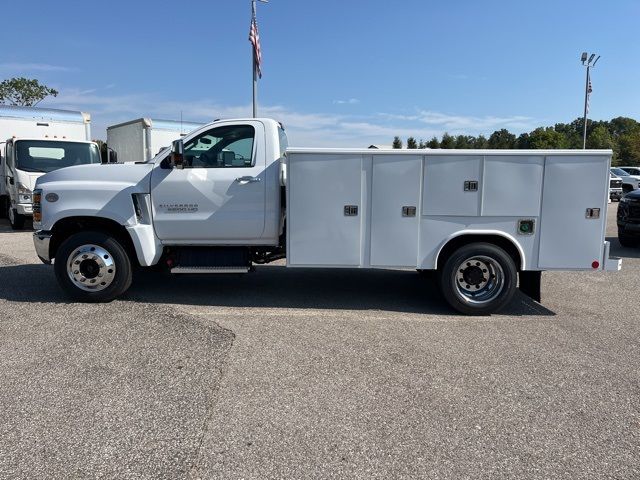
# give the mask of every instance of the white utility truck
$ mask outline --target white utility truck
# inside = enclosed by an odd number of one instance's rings
[[[33,202],[38,231],[33,235],[37,254],[46,264],[53,260],[57,281],[72,298],[83,301],[110,301],[130,287],[132,267],[161,265],[174,273],[247,273],[253,266],[285,258],[288,267],[436,270],[444,297],[455,309],[468,314],[488,314],[505,306],[513,296],[519,277],[521,290],[539,302],[541,270],[619,270],[622,260],[610,257],[605,232],[611,150],[558,150],[520,151],[498,150],[399,150],[287,149],[287,138],[281,124],[267,118],[217,121],[196,130],[148,162],[81,166],[52,172],[38,180]]]
[[[95,163],[100,163],[100,153],[97,145],[90,141],[90,117],[88,113],[28,107],[0,106],[0,215],[7,216],[13,229],[22,229],[26,218],[32,215],[32,191],[38,178],[45,173],[68,166]]]
[[[140,118],[134,120],[107,127],[107,144],[112,158],[125,163],[149,160],[159,153],[162,148],[170,146],[174,140],[180,138],[203,125],[199,123],[165,120],[157,120],[149,118]]]

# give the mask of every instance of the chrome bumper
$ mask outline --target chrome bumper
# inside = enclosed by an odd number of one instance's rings
[[[36,252],[41,261],[46,264],[51,264],[50,252],[49,248],[52,235],[50,232],[42,230],[36,231],[33,235],[33,239]]]
[[[20,203],[16,205],[16,210],[18,214],[28,216],[32,216],[33,214],[33,205],[30,203],[26,204],[22,203]]]

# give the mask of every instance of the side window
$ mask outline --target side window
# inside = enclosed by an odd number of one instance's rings
[[[255,129],[249,125],[235,125],[218,127],[201,134],[185,143],[184,152],[185,168],[245,168],[253,166]]]

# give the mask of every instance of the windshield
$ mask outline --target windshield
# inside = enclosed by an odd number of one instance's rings
[[[21,140],[16,142],[16,154],[15,165],[17,169],[29,172],[38,172],[47,173],[57,169],[71,166],[97,163],[101,163],[100,154],[96,145],[87,143],[32,140]]]
[[[611,171],[614,175],[621,176],[626,176],[629,174],[623,170],[619,168],[612,168]]]

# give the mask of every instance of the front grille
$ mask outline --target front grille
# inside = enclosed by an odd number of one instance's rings
[[[621,188],[622,184],[622,181],[620,180],[611,180],[610,183],[610,188]]]

